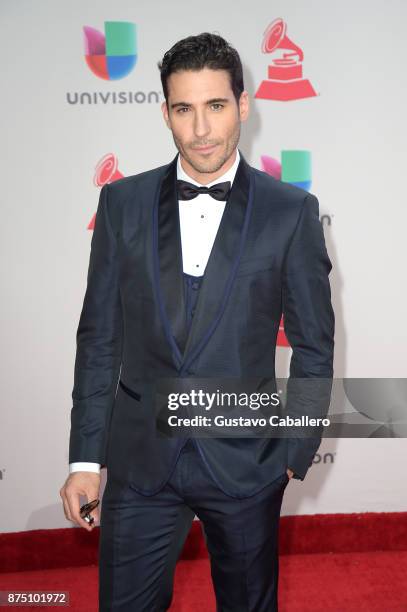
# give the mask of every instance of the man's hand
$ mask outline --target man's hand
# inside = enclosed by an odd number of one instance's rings
[[[293,477],[294,473],[291,469],[287,468],[287,474],[290,480]]]
[[[80,517],[80,495],[86,497],[86,503],[98,498],[100,494],[100,474],[92,472],[82,471],[78,471],[70,474],[60,491],[60,495],[63,501],[64,512],[67,519],[90,531],[91,531],[99,520],[99,507],[95,508],[90,514],[94,519],[94,523],[91,525],[86,521]]]

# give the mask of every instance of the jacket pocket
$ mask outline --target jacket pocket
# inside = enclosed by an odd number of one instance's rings
[[[275,266],[275,255],[270,255],[272,256],[259,257],[242,260],[239,265],[237,272],[237,277],[273,269]]]
[[[119,384],[125,393],[126,393],[138,401],[142,400],[141,399],[141,395],[137,392],[131,389],[126,385],[125,385],[121,379],[119,379]]]

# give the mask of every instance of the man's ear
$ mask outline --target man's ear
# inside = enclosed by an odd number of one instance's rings
[[[164,120],[166,123],[168,128],[171,129],[170,126],[168,111],[166,101],[163,101],[161,105],[161,109],[163,114]]]
[[[245,122],[248,117],[249,113],[249,95],[248,93],[245,89],[241,94],[239,100],[239,108],[240,120]]]

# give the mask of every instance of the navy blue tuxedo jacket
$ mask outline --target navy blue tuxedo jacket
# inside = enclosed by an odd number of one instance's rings
[[[332,266],[326,248],[317,198],[304,190],[282,182],[250,166],[240,151],[241,159],[208,262],[191,328],[187,328],[176,179],[177,155],[169,164],[105,185],[101,190],[92,239],[86,289],[77,334],[69,455],[69,462],[86,461],[102,463],[113,477],[148,495],[157,492],[169,478],[185,439],[179,438],[164,439],[157,436],[154,409],[154,381],[162,377],[258,377],[275,378],[275,350],[280,320],[283,313],[285,332],[293,350],[290,366],[290,378],[333,378],[334,320],[328,276]],[[297,478],[303,479],[320,444],[318,438],[199,438],[197,442],[202,458],[220,487],[229,495],[243,497],[254,494],[291,467]],[[293,412],[302,413],[300,400]]]

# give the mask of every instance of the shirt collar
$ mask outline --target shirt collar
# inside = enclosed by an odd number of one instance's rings
[[[215,180],[205,186],[209,187],[220,182],[230,181],[232,186],[235,175],[239,164],[240,158],[239,150],[236,148],[236,157],[235,161],[231,167],[222,175]],[[180,155],[178,155],[177,166],[177,180],[184,180],[192,183],[195,185],[203,185],[188,175],[184,170],[181,165],[180,159]]]

